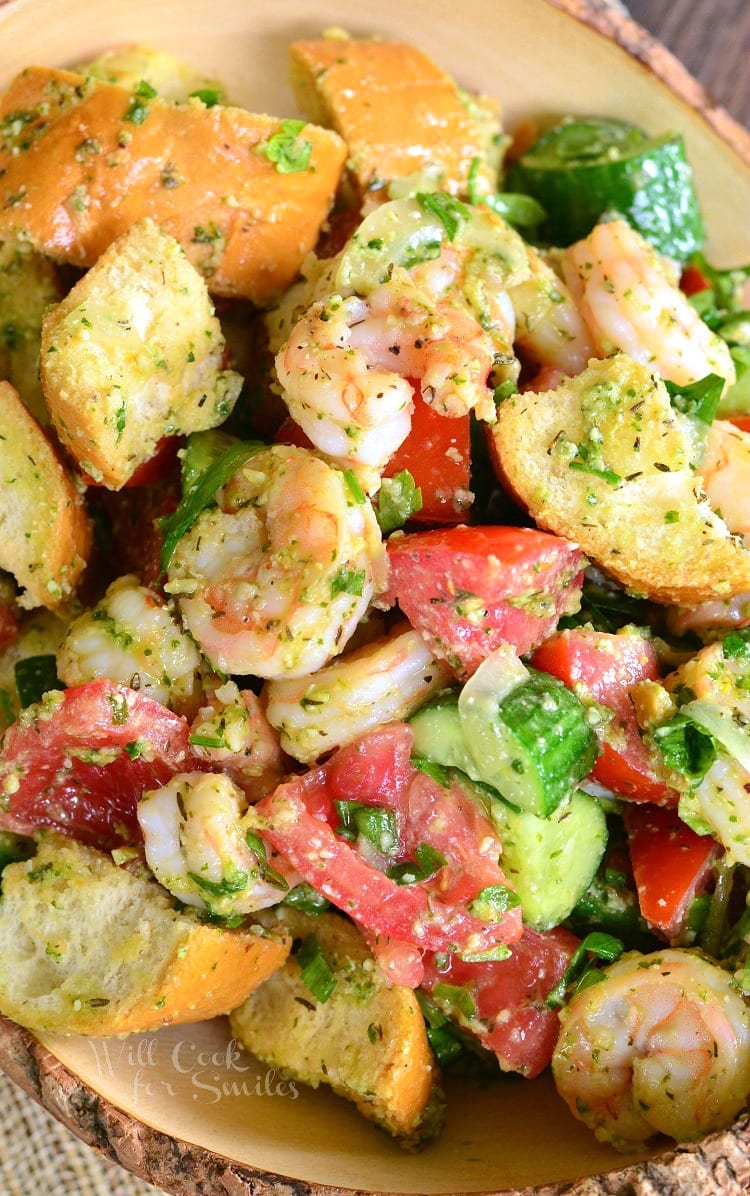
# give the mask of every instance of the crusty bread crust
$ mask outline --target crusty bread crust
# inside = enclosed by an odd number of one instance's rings
[[[281,120],[219,105],[207,109],[198,99],[180,107],[66,71],[31,66],[16,77],[0,102],[0,119],[18,111],[30,115],[17,138],[8,134],[0,144],[0,240],[18,233],[54,259],[90,267],[113,240],[139,219],[149,215],[180,242],[192,263],[207,277],[212,292],[267,303],[293,281],[331,206],[347,151],[337,134],[308,125],[301,134],[311,147],[309,167],[282,174],[263,151],[270,138],[281,131]]]
[[[361,194],[431,165],[445,171],[440,187],[454,194],[467,195],[469,171],[475,158],[479,159],[477,182],[481,190],[494,191],[496,182],[490,162],[492,138],[499,132],[499,112],[483,99],[471,108],[453,80],[426,55],[411,45],[390,41],[321,39],[294,42],[290,49],[290,78],[300,109],[314,122],[328,126],[340,133],[349,146],[349,166]]]
[[[10,572],[23,590],[20,601],[24,607],[42,606],[60,612],[69,605],[76,585],[86,564],[91,546],[91,528],[82,497],[71,473],[62,462],[42,429],[26,409],[15,389],[8,382],[0,382],[0,441],[2,445],[0,479],[0,568]]]
[[[692,446],[680,417],[673,411],[665,387],[648,369],[620,353],[603,361],[592,360],[584,372],[548,392],[516,394],[499,405],[497,421],[489,433],[498,476],[528,510],[538,525],[576,542],[585,554],[625,587],[658,602],[686,606],[750,591],[750,552],[710,507],[691,464]]]
[[[0,1012],[35,1031],[91,1035],[119,1034],[155,1029],[165,1024],[194,1022],[229,1012],[285,961],[291,943],[282,931],[272,937],[250,930],[226,930],[199,922],[191,912],[176,912],[168,895],[156,883],[118,868],[107,855],[56,834],[45,834],[33,859],[9,866],[4,870],[0,914],[0,953],[4,961],[0,974]]]
[[[231,1016],[232,1033],[262,1061],[313,1087],[328,1083],[339,1095],[355,1103],[360,1112],[411,1147],[436,1133],[440,1119],[439,1077],[426,1034],[425,1023],[413,990],[388,984],[357,929],[337,912],[310,917],[288,908],[279,912],[280,922],[297,941],[313,935],[336,976],[336,987],[325,1003],[319,1002],[301,980],[301,968],[294,955]]]
[[[234,405],[243,383],[239,373],[221,368],[226,343],[204,281],[186,257],[178,242],[149,219],[142,219],[110,245],[95,264],[45,318],[42,331],[41,374],[47,406],[59,438],[85,474],[112,489],[121,489],[139,466],[150,459],[162,437],[209,429],[224,421]]]

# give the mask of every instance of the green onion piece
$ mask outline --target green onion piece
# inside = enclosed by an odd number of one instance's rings
[[[711,733],[683,714],[677,714],[652,732],[652,739],[661,753],[667,767],[694,782],[702,780],[716,759],[717,753],[716,741]]]
[[[311,916],[316,916],[330,908],[330,902],[305,881],[289,891],[280,904],[299,910]]]
[[[256,442],[240,442],[229,447],[212,463],[182,500],[174,513],[158,521],[164,537],[160,561],[161,573],[167,572],[179,540],[188,532],[199,516],[211,503],[217,491],[249,460],[268,446]]]
[[[616,487],[620,485],[622,481],[622,477],[615,472],[607,469],[594,466],[583,460],[575,460],[569,461],[569,467],[571,470],[583,473],[599,478],[608,484]]]
[[[314,935],[310,935],[305,938],[296,954],[296,958],[301,970],[301,978],[302,982],[316,999],[322,1004],[326,1003],[336,988],[337,979],[322,949]]]
[[[505,400],[518,392],[518,388],[515,382],[511,379],[507,379],[495,387],[493,396],[495,404],[498,405]]]
[[[679,386],[667,380],[665,384],[673,407],[682,414],[710,427],[715,417],[726,380],[712,372],[704,377],[688,385]]]
[[[493,923],[500,922],[508,911],[520,905],[520,899],[515,891],[504,885],[498,884],[483,888],[469,904],[467,908],[470,913],[484,922]]]
[[[547,216],[546,210],[538,200],[529,195],[516,192],[502,192],[481,197],[484,203],[514,227],[521,229],[534,229],[544,222]]]
[[[40,701],[46,692],[63,688],[57,675],[56,656],[46,654],[27,657],[16,662],[14,669],[16,687],[21,705],[24,707]]]
[[[590,956],[608,963],[617,961],[623,953],[623,942],[611,935],[600,932],[593,932],[586,936],[573,953],[568,966],[561,979],[548,995],[544,1003],[548,1008],[555,1009],[565,1004],[567,990],[575,984],[577,991],[596,982],[596,978],[583,981],[590,971],[595,971]]]
[[[348,839],[355,840],[360,836],[364,838],[382,854],[388,854],[394,851],[398,843],[398,828],[395,812],[381,807],[371,806],[359,802],[341,800],[334,803],[340,818],[340,825],[337,829],[337,833]]]
[[[261,151],[275,166],[277,171],[282,174],[302,172],[309,168],[313,145],[311,141],[299,137],[308,122],[294,119],[283,120],[279,131],[268,139]]]
[[[432,994],[436,1001],[445,1003],[452,1009],[462,1013],[468,1020],[476,1015],[476,1006],[472,994],[464,987],[439,982],[434,988]]]
[[[228,746],[223,735],[215,735],[195,733],[189,735],[188,741],[191,745],[211,749],[227,749]]]
[[[382,533],[386,535],[395,530],[399,529],[415,514],[421,509],[423,504],[421,488],[416,487],[412,474],[407,470],[402,470],[392,478],[383,478],[378,496],[377,519]]]
[[[435,192],[425,193],[421,192],[416,194],[416,200],[425,211],[437,217],[444,227],[449,240],[453,241],[462,223],[470,218],[469,209],[459,200],[443,192]]]
[[[396,864],[387,870],[387,876],[394,880],[399,884],[412,884],[422,882],[435,874],[448,863],[442,853],[426,843],[420,843],[415,850],[415,861]]]

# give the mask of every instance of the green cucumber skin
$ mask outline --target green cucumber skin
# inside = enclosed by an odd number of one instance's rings
[[[608,884],[597,874],[576,903],[566,920],[566,926],[582,938],[591,930],[599,930],[621,939],[627,948],[647,952],[654,949],[658,942],[640,913],[636,894],[628,888]]]
[[[469,717],[460,715],[455,697],[446,695],[418,711],[410,720],[414,736],[413,754],[465,772],[472,780],[489,785],[513,805],[542,818],[550,816],[592,769],[598,751],[596,737],[588,724],[585,709],[576,696],[556,679],[529,669],[528,680],[497,703],[474,702]]]
[[[705,229],[682,139],[679,135],[644,141],[641,151],[622,158],[587,164],[575,164],[563,161],[546,166],[534,164],[533,148],[511,168],[505,185],[509,188],[533,196],[546,209],[548,219],[539,229],[539,238],[553,245],[567,246],[587,236],[604,214],[620,215],[662,254],[683,262],[704,243]]]
[[[503,847],[502,866],[510,884],[514,887],[520,898],[524,922],[541,933],[558,925],[568,917],[589,888],[602,859],[607,843],[606,818],[597,800],[578,789],[547,820],[513,809],[500,799],[490,800],[490,814]]]

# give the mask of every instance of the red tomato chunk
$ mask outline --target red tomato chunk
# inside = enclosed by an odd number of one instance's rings
[[[493,962],[467,963],[455,957],[429,956],[425,961],[424,989],[433,996],[437,986],[447,984],[465,989],[474,1004],[475,1014],[469,1019],[459,1017],[460,1024],[474,1033],[483,1046],[495,1054],[503,1070],[518,1072],[528,1078],[536,1077],[548,1066],[559,1034],[558,1011],[545,1007],[545,999],[564,974],[579,940],[561,928],[542,934],[525,927],[522,937],[511,946],[510,958]]]
[[[65,690],[58,703],[32,708],[7,730],[0,753],[0,828],[28,835],[43,827],[53,827],[85,843],[105,849],[142,840],[136,817],[136,804],[145,790],[161,786],[185,766],[190,751],[188,741],[188,722],[145,695],[105,680],[98,680]]]
[[[362,926],[377,949],[379,936],[385,936],[390,978],[398,983],[418,983],[421,968],[414,969],[414,952],[400,952],[395,944],[411,944],[419,950],[469,954],[485,953],[521,936],[521,909],[517,904],[490,921],[471,907],[485,890],[502,890],[515,900],[498,863],[501,847],[492,827],[471,799],[457,786],[446,788],[410,764],[412,734],[409,727],[397,724],[373,731],[354,744],[341,748],[329,762],[281,786],[255,807],[266,821],[265,838],[313,887]],[[339,823],[334,801],[353,801],[395,812],[398,842],[385,859],[375,859],[336,833]],[[419,858],[419,850],[425,847],[445,860],[429,877],[400,884],[383,869]],[[399,974],[398,959],[405,961],[405,975]]]
[[[670,939],[677,937],[683,928],[694,898],[705,889],[711,876],[712,866],[720,851],[719,844],[710,836],[700,836],[680,820],[675,810],[643,805],[629,807],[625,814],[625,824],[628,834],[631,862],[642,915],[650,925]]]
[[[463,526],[392,537],[389,541],[390,587],[382,603],[397,603],[414,627],[423,632],[434,654],[448,662],[462,680],[471,676],[489,653],[505,641],[524,655],[553,632],[560,617],[579,608],[584,557],[574,545],[559,537],[531,529],[493,526],[473,527]]]
[[[613,713],[614,717],[598,731],[602,750],[591,776],[602,785],[626,799],[676,806],[679,795],[657,775],[640,732],[629,692],[635,683],[644,679],[657,679],[659,675],[658,663],[654,647],[639,636],[614,634],[579,629],[562,631],[549,639],[535,652],[531,660],[533,667],[557,677],[584,700],[591,699]]]

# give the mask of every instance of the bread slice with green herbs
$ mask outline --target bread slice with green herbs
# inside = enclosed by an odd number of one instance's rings
[[[119,489],[152,454],[162,437],[208,429],[222,423],[232,409],[243,381],[235,371],[221,369],[225,342],[204,280],[187,259],[179,243],[149,219],[143,219],[115,242],[44,321],[41,358],[42,381],[49,411],[61,441],[85,473],[111,489]]]
[[[27,410],[15,389],[8,382],[0,382],[0,568],[13,575],[21,589],[20,604],[28,608],[42,606],[60,612],[70,605],[76,585],[85,567],[91,547],[91,528],[81,492],[72,473],[62,461],[43,430]]]
[[[310,916],[291,909],[281,909],[278,922],[292,935],[295,945],[287,963],[230,1016],[233,1034],[261,1061],[314,1088],[326,1083],[338,1094],[355,1103],[359,1111],[411,1149],[440,1132],[443,1100],[437,1067],[428,1043],[424,1020],[413,990],[389,985],[356,927],[336,912]]]
[[[750,552],[710,507],[693,466],[693,446],[684,419],[672,408],[665,384],[644,367],[622,353],[603,360],[591,360],[587,369],[551,391],[513,395],[500,403],[490,437],[498,474],[540,526],[577,543],[585,554],[626,588],[661,603],[689,606],[750,591]]]
[[[196,1022],[230,1011],[284,962],[291,942],[281,928],[271,936],[257,927],[227,930],[201,922],[192,910],[177,911],[171,898],[157,883],[116,866],[108,855],[51,832],[42,836],[36,855],[28,861],[8,865],[3,872],[0,902],[0,1012],[34,1031],[70,1034],[103,1035],[152,1030],[166,1024]]]
[[[62,292],[54,264],[23,241],[12,238],[0,244],[0,378],[11,383],[34,418],[43,426],[50,422],[42,391],[39,375],[39,364],[42,320],[48,308],[60,300]]]

